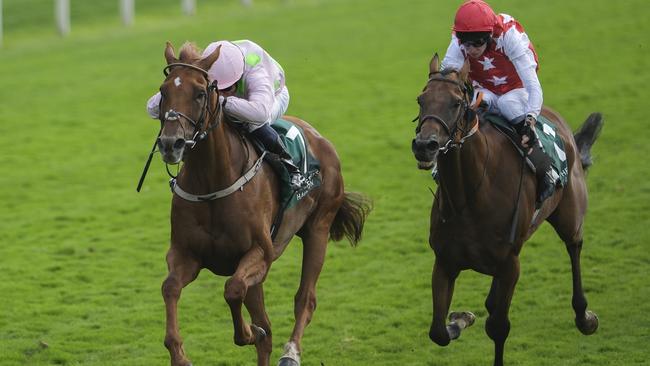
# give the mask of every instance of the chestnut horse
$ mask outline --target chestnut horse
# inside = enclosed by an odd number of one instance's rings
[[[412,148],[420,169],[431,169],[437,161],[439,182],[431,212],[429,242],[436,256],[432,275],[433,317],[428,337],[442,347],[459,336],[461,331],[472,324],[476,318],[469,312],[456,312],[449,315],[450,324],[446,323],[455,281],[460,271],[470,269],[493,277],[492,284],[485,303],[488,313],[485,329],[495,345],[494,365],[503,365],[504,344],[510,329],[508,312],[520,269],[518,256],[523,244],[546,219],[564,242],[571,260],[573,283],[572,305],[575,313],[575,324],[582,333],[588,335],[594,333],[599,325],[595,314],[587,310],[587,303],[581,283],[580,256],[583,240],[582,226],[587,207],[586,168],[591,164],[590,149],[602,126],[601,114],[593,113],[574,137],[566,123],[557,113],[543,107],[542,114],[554,123],[564,143],[568,162],[569,176],[567,184],[545,201],[539,212],[535,214],[536,181],[533,173],[523,167],[523,159],[506,137],[489,123],[480,123],[476,113],[470,106],[472,96],[468,92],[468,62],[459,70],[440,71],[437,53],[430,62],[429,79],[423,91],[417,99],[420,106],[419,122]]]
[[[164,72],[167,76],[160,89],[162,96],[160,107],[161,131],[157,143],[164,162],[170,164],[183,163],[175,184],[183,190],[173,196],[171,212],[171,244],[167,253],[168,275],[161,286],[166,308],[166,334],[164,343],[170,352],[171,365],[191,365],[184,352],[177,319],[177,305],[182,289],[196,278],[203,267],[217,275],[231,276],[225,283],[224,297],[230,308],[234,327],[234,344],[256,346],[258,365],[269,365],[272,348],[272,333],[264,302],[263,284],[271,265],[283,252],[294,235],[299,235],[304,246],[300,285],[294,300],[295,324],[279,365],[295,366],[300,364],[301,339],[316,307],[316,285],[325,257],[328,240],[341,240],[345,235],[354,246],[360,240],[364,223],[370,208],[370,202],[362,194],[345,192],[339,161],[334,146],[306,122],[294,117],[285,117],[303,130],[311,153],[320,161],[321,184],[284,212],[282,223],[271,239],[271,229],[280,210],[279,195],[279,181],[269,164],[263,161],[252,144],[224,114],[218,100],[218,90],[208,81],[206,72],[219,56],[219,48],[202,60],[195,45],[187,43],[183,47],[177,60],[171,44],[167,43],[164,54],[167,62]],[[242,303],[251,316],[251,324],[247,323],[242,313]],[[194,198],[214,192],[212,196],[189,201],[181,196]]]

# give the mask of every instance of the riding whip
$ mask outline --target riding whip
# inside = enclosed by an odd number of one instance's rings
[[[153,155],[155,151],[159,135],[162,130],[160,131],[159,131],[158,135],[155,140],[151,151],[149,155],[138,183],[137,188],[137,192],[140,192],[142,186],[149,168]]]

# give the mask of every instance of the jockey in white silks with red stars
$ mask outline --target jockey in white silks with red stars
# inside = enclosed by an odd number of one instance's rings
[[[207,57],[220,45],[220,55],[208,70],[208,79],[211,83],[216,80],[219,93],[219,103],[223,106],[225,114],[234,122],[241,123],[242,127],[254,138],[263,144],[267,150],[279,156],[291,175],[291,184],[294,189],[299,188],[303,180],[299,170],[293,163],[278,134],[270,125],[284,114],[288,107],[290,98],[288,90],[285,84],[285,74],[280,64],[276,61],[262,48],[254,42],[247,40],[233,41],[218,41],[209,44],[203,52],[202,57]],[[159,106],[161,97],[161,93],[156,93],[147,101],[147,111],[152,118],[159,119]]]
[[[522,137],[521,145],[531,153],[531,148],[539,148],[535,142],[534,126],[542,108],[543,98],[542,88],[537,75],[538,65],[538,58],[533,46],[522,26],[512,17],[506,14],[496,15],[486,2],[479,0],[470,0],[463,3],[456,13],[451,40],[442,64],[442,69],[451,69],[460,70],[467,59],[470,65],[469,76],[475,86],[475,97],[480,91],[486,104],[488,112],[503,115]],[[534,162],[538,171],[538,205],[552,194],[555,182],[548,159],[543,153],[541,158]]]

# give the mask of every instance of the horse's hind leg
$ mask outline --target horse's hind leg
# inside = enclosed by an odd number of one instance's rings
[[[265,254],[261,247],[255,246],[244,255],[232,277],[227,280],[225,284],[224,297],[230,308],[234,327],[234,343],[240,346],[257,344],[261,336],[262,338],[268,329],[261,329],[257,326],[249,326],[244,319],[242,312],[242,305],[252,287],[261,283],[265,278],[270,266],[270,260],[266,259]],[[253,305],[253,297],[250,304]],[[252,291],[259,291],[256,288]]]
[[[495,347],[494,366],[503,366],[503,360],[504,346],[510,330],[510,322],[508,316],[509,309],[516,284],[518,280],[520,270],[519,265],[519,260],[517,256],[511,255],[506,261],[500,271],[494,276],[490,292],[486,301],[486,307],[489,313],[485,326],[486,332],[490,338],[494,341]]]
[[[279,361],[279,366],[296,366],[300,365],[301,342],[306,326],[310,323],[313,313],[316,308],[316,284],[322,269],[326,253],[326,249],[329,232],[324,226],[323,230],[312,229],[308,232],[302,235],[303,247],[302,271],[300,285],[294,299],[294,309],[295,323],[291,337],[284,347],[284,352]]]
[[[592,334],[598,329],[598,319],[595,313],[587,310],[587,301],[582,286],[580,263],[580,256],[582,245],[582,240],[575,242],[566,242],[566,248],[571,260],[572,272],[572,285],[573,291],[572,300],[572,304],[575,314],[575,323],[577,327],[583,334],[588,335]]]
[[[167,260],[169,273],[162,285],[162,294],[165,302],[166,310],[166,334],[164,343],[170,353],[171,363],[172,366],[184,366],[191,365],[190,361],[186,358],[184,352],[178,326],[177,313],[177,304],[180,297],[182,288],[184,287],[196,278],[200,269],[199,263],[186,256],[181,255],[178,251],[171,248],[167,254]]]
[[[446,320],[447,314],[451,303],[455,282],[458,272],[450,272],[442,266],[436,257],[433,269],[432,278],[433,317],[429,333],[429,337],[432,341],[441,346],[445,346],[449,344],[451,340],[459,337],[463,328],[471,325],[472,321],[454,321],[447,327]]]
[[[258,366],[268,366],[270,361],[270,356],[272,348],[271,325],[265,310],[264,300],[263,283],[249,287],[244,303],[251,316],[252,324],[251,326],[256,334],[256,340],[255,344],[258,358]]]
[[[564,195],[563,199],[554,213],[548,220],[564,242],[571,261],[572,273],[572,304],[575,314],[575,323],[577,327],[583,334],[588,335],[592,334],[598,329],[598,319],[595,313],[587,310],[587,301],[582,286],[580,257],[583,242],[582,237],[582,220],[584,210],[572,198],[576,196],[570,194],[575,190],[567,191]],[[586,202],[586,196],[579,201]],[[572,189],[571,185],[568,189]]]

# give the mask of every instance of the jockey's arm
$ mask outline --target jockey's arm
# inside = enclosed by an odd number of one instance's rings
[[[245,77],[246,91],[248,95],[246,99],[235,96],[230,96],[226,98],[225,110],[227,114],[242,122],[261,125],[270,119],[271,111],[274,101],[274,92],[267,73],[262,67],[254,67]]]
[[[543,95],[541,86],[536,71],[536,65],[532,53],[529,49],[528,52],[515,59],[512,60],[519,76],[523,83],[524,87],[528,93],[528,101],[526,110],[526,114],[534,116],[536,118],[541,111],[543,100]]]
[[[147,113],[154,119],[159,119],[159,111],[161,98],[161,94],[162,93],[158,92],[151,97],[150,97],[148,101],[147,102]]]
[[[441,64],[441,70],[452,69],[457,70],[461,69],[465,61],[465,57],[461,50],[456,36],[452,34],[452,37],[449,45]]]
[[[522,33],[513,27],[506,32],[503,36],[503,45],[505,53],[514,65],[519,77],[522,81],[524,87],[528,93],[528,102],[526,108],[526,114],[531,115],[536,118],[541,111],[543,100],[543,95],[541,86],[536,72],[537,66],[533,52],[529,47],[530,43],[529,39],[526,33]]]

